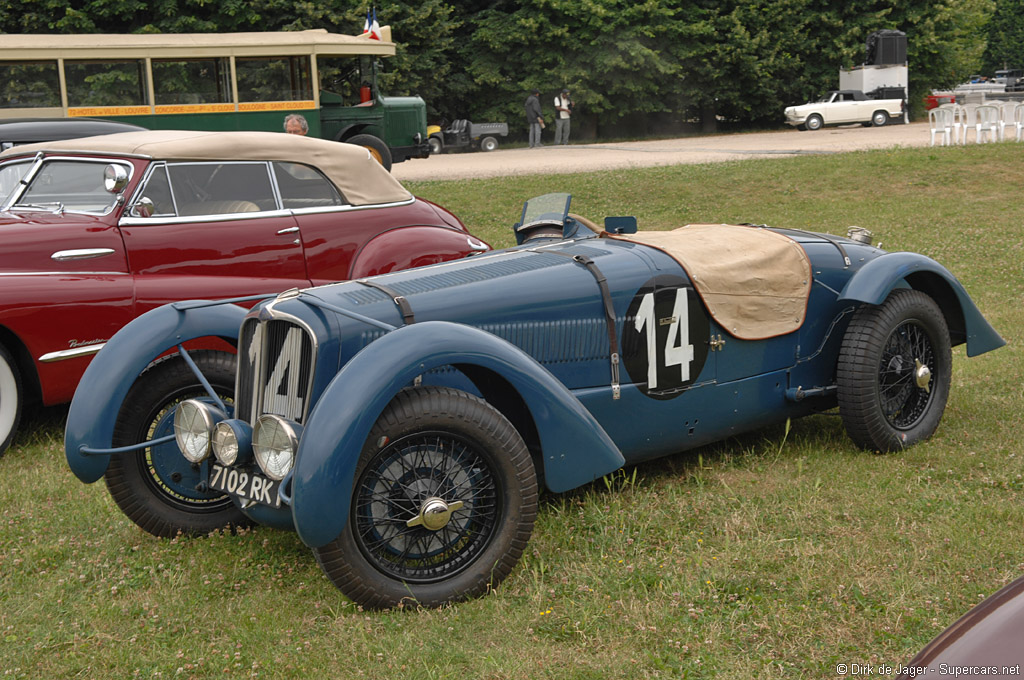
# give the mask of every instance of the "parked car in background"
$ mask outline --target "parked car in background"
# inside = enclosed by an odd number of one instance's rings
[[[90,118],[22,118],[20,119],[0,119],[0,151],[19,145],[134,131],[144,131],[143,127],[121,122]]]
[[[209,300],[166,305],[125,326],[97,356],[82,379],[68,415],[64,452],[72,470],[84,483],[104,479],[124,514],[150,533],[167,537],[253,523],[296,530],[337,588],[364,607],[391,607],[409,600],[431,606],[489,592],[514,568],[532,532],[540,483],[555,493],[579,487],[627,465],[674,453],[836,406],[854,444],[872,451],[897,451],[930,437],[939,425],[951,387],[952,345],[966,344],[970,357],[1004,345],[952,273],[924,255],[874,248],[863,229],[847,237],[750,225],[688,225],[672,231],[637,231],[635,218],[607,218],[603,229],[570,211],[568,194],[552,194],[528,201],[514,230],[520,246],[479,257],[278,295],[249,310]],[[182,344],[211,336],[227,338],[238,345],[237,355],[190,351]]]
[[[957,94],[952,92],[933,92],[924,98],[925,109],[930,110],[939,106],[947,104],[953,104],[957,103]]]
[[[450,125],[434,125],[428,126],[428,140],[432,154],[438,154],[448,150],[472,148],[484,151],[493,151],[499,147],[498,137],[506,137],[508,133],[508,123],[485,123],[477,124],[467,120],[454,120]]]
[[[414,197],[361,147],[282,133],[248,132],[142,131],[16,147],[0,154],[0,194],[5,197],[0,218],[0,271],[5,293],[0,304],[0,453],[9,446],[26,403],[67,403],[92,356],[123,324],[155,307],[184,298],[244,296],[310,286],[450,260],[489,250],[489,245],[471,236],[457,217],[437,205]]]
[[[817,130],[826,125],[834,125],[860,123],[866,126],[883,126],[894,120],[904,120],[905,100],[901,98],[873,99],[858,90],[837,90],[829,93],[817,102],[788,107],[784,111],[787,124],[794,126],[801,130]]]

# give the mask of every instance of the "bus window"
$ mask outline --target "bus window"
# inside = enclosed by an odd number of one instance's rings
[[[69,61],[65,62],[68,103],[70,107],[101,106],[132,106],[147,105],[144,60],[129,60],[127,61]]]
[[[178,105],[220,103],[230,103],[232,99],[230,80],[230,69],[227,57],[206,59],[174,60],[152,60],[152,67],[156,105]]]
[[[236,58],[235,63],[239,102],[294,101],[309,100],[313,99],[309,57],[286,57],[258,58]]]
[[[0,90],[0,108],[26,108],[61,107],[61,101],[59,77],[56,60],[45,62],[0,62],[0,80],[4,85]]]

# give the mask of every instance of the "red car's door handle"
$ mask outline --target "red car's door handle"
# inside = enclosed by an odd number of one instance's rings
[[[294,226],[278,230],[276,233],[279,235],[284,235],[299,232],[299,226]]]
[[[113,254],[116,250],[109,248],[92,248],[90,249],[81,249],[57,251],[51,255],[51,259],[58,261],[63,261],[95,258]]]

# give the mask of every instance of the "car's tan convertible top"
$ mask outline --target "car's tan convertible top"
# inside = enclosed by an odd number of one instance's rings
[[[750,340],[767,338],[793,332],[803,325],[812,279],[810,261],[801,245],[787,236],[765,229],[745,226],[718,224],[692,224],[669,231],[641,231],[634,234],[601,234],[606,237],[640,243],[662,250],[683,266],[710,313],[726,332],[740,339]]]
[[[292,162],[316,167],[333,182],[352,205],[367,205],[407,201],[413,196],[362,147],[315,138],[282,133],[247,131],[220,132],[161,130],[122,133],[18,146],[1,153],[0,160],[41,151],[131,155],[163,160],[195,160],[199,161],[254,160]]]

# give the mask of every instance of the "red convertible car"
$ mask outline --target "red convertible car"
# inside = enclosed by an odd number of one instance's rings
[[[0,272],[4,293],[0,309],[0,455],[10,445],[25,405],[68,403],[90,359],[118,329],[142,313],[168,302],[199,297],[241,297],[344,280],[455,259],[491,249],[487,244],[471,236],[456,215],[410,194],[361,147],[286,134],[247,132],[142,131],[14,147],[0,155]]]

